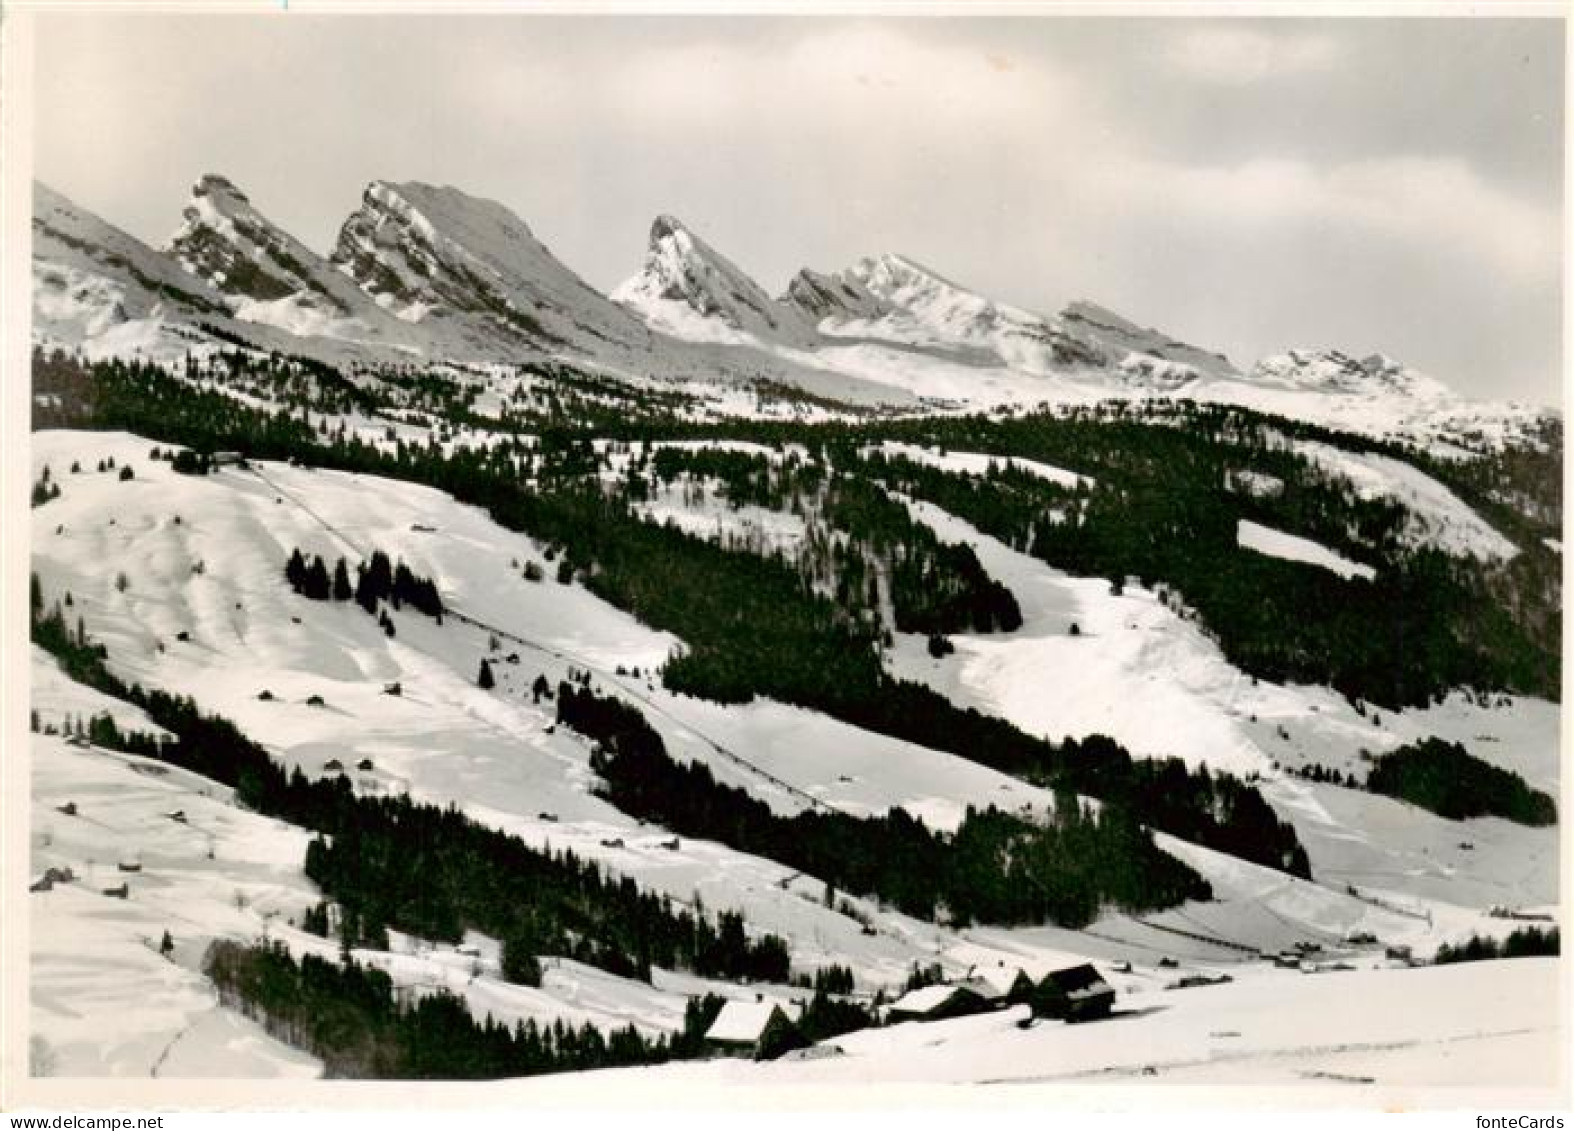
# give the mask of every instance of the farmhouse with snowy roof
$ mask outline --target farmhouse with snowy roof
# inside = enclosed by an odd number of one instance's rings
[[[1036,982],[1019,966],[998,964],[994,966],[981,966],[972,970],[962,984],[976,992],[987,1001],[1000,1005],[1015,1004],[1030,1001]]]
[[[758,1059],[777,1054],[791,1047],[800,1047],[803,1043],[794,1022],[796,1007],[760,1000],[755,1001],[727,1001],[705,1034],[705,1041],[710,1048],[719,1053],[746,1053]]]
[[[992,1001],[976,988],[965,984],[935,984],[913,990],[890,1005],[887,1018],[894,1023],[913,1020],[931,1021],[985,1012],[992,1007]]]

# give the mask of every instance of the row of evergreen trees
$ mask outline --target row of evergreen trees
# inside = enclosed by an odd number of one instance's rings
[[[784,818],[744,790],[718,783],[702,763],[678,764],[666,752],[662,738],[634,706],[563,682],[557,694],[557,720],[598,742],[590,766],[604,779],[606,797],[621,810],[691,836],[704,837],[788,864],[852,894],[882,899],[911,915],[958,923],[1087,925],[1104,910],[1152,911],[1212,895],[1206,883],[1188,867],[1157,849],[1149,835],[1122,808],[1084,809],[1071,794],[1058,795],[1054,812],[1039,823],[990,809],[980,812],[971,809],[955,835],[938,835],[898,807],[876,818],[810,810]]]
[[[349,960],[338,964],[307,953],[297,961],[281,943],[247,946],[222,938],[212,944],[203,965],[223,1004],[261,1023],[270,1034],[321,1059],[329,1078],[454,1080],[503,1078],[656,1063],[698,1054],[702,1043],[693,1035],[647,1037],[630,1025],[606,1034],[588,1022],[573,1028],[559,1019],[543,1027],[530,1018],[510,1028],[489,1018],[477,1022],[463,999],[443,989],[409,997],[397,994],[387,973]]]
[[[313,600],[354,601],[370,614],[377,614],[381,602],[388,601],[396,611],[406,604],[441,623],[444,608],[437,586],[431,579],[414,574],[402,560],[392,565],[387,553],[375,549],[369,560],[356,565],[356,583],[351,585],[347,564],[343,557],[337,558],[331,574],[322,556],[316,555],[308,562],[300,549],[296,547],[285,564],[285,578],[296,593]]]
[[[339,905],[346,922],[361,926],[386,925],[426,938],[456,942],[471,928],[502,940],[506,950],[518,954],[560,954],[617,974],[649,981],[653,967],[687,969],[703,976],[742,981],[788,982],[791,958],[785,941],[770,933],[751,937],[741,916],[725,910],[713,918],[701,907],[684,909],[565,850],[553,853],[531,848],[518,838],[478,825],[456,810],[415,803],[404,797],[359,798],[353,813],[308,845],[304,871]]]
[[[1459,944],[1444,944],[1439,947],[1433,960],[1436,965],[1509,958],[1556,955],[1560,954],[1560,933],[1557,925],[1544,929],[1533,926],[1516,929],[1502,941],[1473,934],[1467,941]]]
[[[296,958],[279,942],[245,946],[227,939],[212,943],[203,964],[224,1005],[262,1024],[270,1034],[321,1059],[329,1078],[441,1080],[487,1080],[662,1063],[708,1055],[704,1037],[725,1003],[714,993],[688,1000],[681,1031],[651,1037],[629,1025],[606,1034],[587,1021],[576,1028],[559,1018],[546,1025],[529,1018],[510,1027],[489,1017],[477,1022],[463,999],[443,989],[413,995],[398,993],[386,972],[348,960],[337,964],[311,954]],[[880,1022],[875,1011],[858,1003],[816,992],[795,1023],[767,1036],[757,1054],[762,1060]]]

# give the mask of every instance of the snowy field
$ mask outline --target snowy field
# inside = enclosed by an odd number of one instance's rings
[[[1066,488],[1091,487],[1096,483],[1092,478],[1038,461],[1015,457],[1002,457],[969,452],[943,451],[895,441],[886,441],[862,450],[863,456],[878,451],[889,458],[900,458],[946,471],[978,476],[984,475],[993,467],[1003,469],[1012,468]]]
[[[1268,556],[1314,565],[1332,572],[1345,579],[1358,578],[1371,581],[1377,574],[1372,567],[1355,562],[1315,541],[1273,529],[1248,520],[1238,520],[1237,545]]]
[[[736,505],[725,499],[721,483],[710,480],[696,480],[687,476],[669,486],[657,485],[650,498],[634,506],[635,512],[654,522],[672,525],[694,536],[731,545],[741,545],[758,554],[767,555],[779,550],[791,556],[797,552],[807,535],[806,523],[801,516],[748,504]]]
[[[299,869],[307,838],[301,831],[233,808],[223,788],[162,764],[106,751],[75,749],[56,737],[34,736],[30,869],[36,878],[49,868],[70,869],[76,879],[27,896],[34,1073],[53,1076],[314,1076],[320,1068],[315,1060],[268,1037],[259,1027],[220,1007],[200,968],[207,943],[216,937],[257,938],[275,918],[296,915],[317,898]],[[167,958],[158,949],[166,930],[175,946]],[[127,899],[104,895],[126,883]],[[75,816],[59,810],[74,803]]]

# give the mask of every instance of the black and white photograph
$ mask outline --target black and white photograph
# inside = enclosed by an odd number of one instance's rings
[[[1245,5],[366,6],[7,4],[3,45],[5,693],[3,946],[6,1110],[241,1108],[398,1106],[432,1088],[458,1106],[865,1107],[1007,1105],[1037,1113],[1216,1102],[1284,1109],[1535,1111],[1569,1105],[1561,773],[1566,4],[1439,4],[1317,10]]]

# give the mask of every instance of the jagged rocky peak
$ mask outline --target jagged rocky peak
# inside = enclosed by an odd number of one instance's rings
[[[850,279],[899,313],[887,322],[904,321],[922,330],[917,342],[927,338],[957,346],[988,351],[1007,365],[1035,373],[1104,365],[1106,358],[1103,352],[1067,334],[1051,319],[989,298],[950,280],[906,255],[887,253],[860,259],[842,278]]]
[[[458,313],[489,314],[528,330],[535,319],[516,293],[532,271],[551,258],[523,220],[496,202],[473,197],[454,188],[413,182],[397,183],[378,180],[365,187],[360,207],[342,225],[331,259],[383,305],[411,320],[419,320],[435,307]]]
[[[965,289],[947,279],[939,273],[904,255],[889,252],[861,257],[848,273],[875,291],[884,291],[912,285],[940,285],[950,289],[961,291]]]
[[[193,196],[208,196],[218,198],[232,198],[242,204],[250,204],[249,198],[227,177],[221,174],[209,173],[198,178],[192,189]]]
[[[652,224],[649,236],[649,244],[653,246],[664,241],[680,237],[695,238],[677,218],[669,214],[661,214],[656,217]]]
[[[955,283],[933,270],[905,256],[893,252],[860,258],[845,275],[885,303],[907,310],[926,322],[958,330],[970,327],[982,331],[994,329],[1004,317],[1023,324],[1034,318],[1023,311],[1012,311],[977,293]]]
[[[684,337],[714,340],[733,340],[746,337],[803,344],[815,338],[812,323],[795,306],[778,302],[740,268],[671,215],[662,214],[653,221],[642,269],[612,292],[613,300],[639,313],[652,325]]]
[[[379,181],[367,185],[359,208],[342,224],[331,259],[383,308],[412,323],[437,319],[463,325],[466,338],[587,345],[611,343],[630,348],[647,345],[650,337],[641,323],[595,291],[550,253],[521,218],[502,204],[447,186]]]
[[[337,315],[348,314],[352,304],[344,293],[322,279],[326,269],[320,258],[261,214],[234,182],[220,174],[205,174],[194,183],[181,225],[164,248],[186,269],[235,299],[267,302],[301,296],[309,305]]]
[[[903,311],[932,328],[960,339],[1005,336],[1039,339],[1047,345],[1052,337],[1049,321],[1030,312],[999,303],[950,279],[906,256],[891,252],[859,259],[845,275],[884,302]]]

